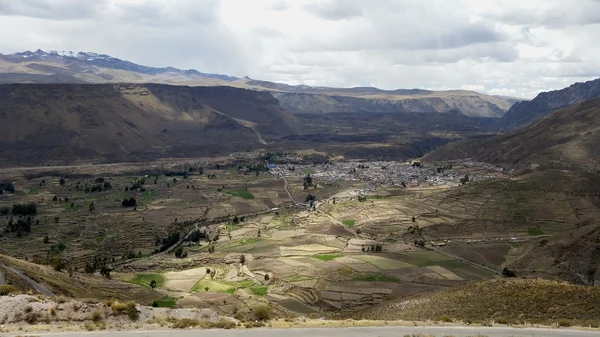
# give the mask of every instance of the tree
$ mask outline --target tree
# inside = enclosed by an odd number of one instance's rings
[[[503,277],[512,278],[516,277],[516,273],[515,272],[510,270],[506,267],[505,267],[502,272]]]
[[[310,174],[306,174],[308,175],[304,178],[304,184],[305,182],[307,186],[312,186],[313,184],[313,180]]]
[[[105,180],[103,187],[106,190],[111,190],[112,188],[112,186],[110,182],[106,181]]]
[[[184,249],[183,246],[179,246],[175,251],[175,256],[178,258],[183,258],[187,257],[187,253]]]
[[[64,183],[66,183],[64,178],[61,178],[59,182],[59,184],[62,186],[66,184]]]
[[[240,257],[240,261],[241,265],[244,265],[246,261],[246,257],[243,253]]]
[[[58,201],[58,199],[57,195],[54,195],[53,200],[54,201]]]
[[[89,211],[91,212],[95,210],[95,202],[91,202],[89,206]]]
[[[412,216],[412,222],[416,222],[416,217],[414,216]]]
[[[49,239],[48,235],[45,235],[43,239],[44,244],[45,244],[49,243]]]
[[[314,202],[316,199],[316,197],[310,194],[305,198],[305,202]]]
[[[122,207],[136,207],[137,203],[135,198],[132,197],[128,199],[126,197],[122,202]]]
[[[154,289],[156,288],[157,284],[156,280],[151,280],[150,285],[151,288]]]

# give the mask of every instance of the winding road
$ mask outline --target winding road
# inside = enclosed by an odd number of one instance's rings
[[[47,333],[35,333],[34,336],[52,336],[56,337],[79,336],[116,337],[124,336],[157,337],[190,337],[195,336],[218,337],[308,337],[399,337],[409,335],[418,335],[466,337],[479,335],[489,337],[563,337],[567,336],[580,337],[599,336],[599,331],[590,331],[562,329],[515,328],[507,327],[453,327],[432,326],[428,327],[362,327],[340,328],[306,328],[276,329],[224,330],[176,330],[142,331],[137,330],[127,331],[75,332]],[[23,334],[7,334],[11,337]]]
[[[54,297],[56,295],[45,285],[37,282],[27,276],[21,271],[5,265],[1,263],[0,262],[0,267],[14,274],[26,282],[33,287],[34,290],[43,295],[50,297]]]

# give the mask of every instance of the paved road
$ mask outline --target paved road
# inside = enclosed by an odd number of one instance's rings
[[[138,337],[191,337],[195,336],[216,337],[345,337],[400,337],[413,334],[427,334],[439,337],[447,336],[464,337],[482,335],[490,337],[564,337],[568,336],[579,337],[591,337],[600,335],[599,331],[584,331],[561,329],[540,329],[528,328],[524,329],[500,327],[446,327],[435,326],[431,327],[371,327],[349,328],[332,328],[278,329],[226,330],[173,330],[151,331],[117,331],[89,332],[41,333],[35,333],[34,336],[48,336],[57,337],[78,336],[111,337],[140,336]],[[4,336],[19,336],[19,334],[9,334]]]
[[[55,295],[46,285],[39,283],[24,275],[22,271],[7,266],[1,263],[0,262],[0,267],[1,267],[15,274],[29,284],[38,292],[46,296],[50,297],[54,297]]]

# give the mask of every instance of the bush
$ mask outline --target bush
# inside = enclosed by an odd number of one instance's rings
[[[94,322],[98,322],[102,321],[103,318],[101,313],[97,310],[92,313],[92,319]]]
[[[571,322],[566,320],[562,320],[558,322],[558,326],[561,327],[569,327],[571,326]]]
[[[42,316],[38,313],[30,312],[25,316],[25,321],[29,324],[35,324],[41,317]]]
[[[256,320],[263,321],[269,320],[270,316],[270,309],[268,306],[264,305],[259,305],[253,309],[254,317],[255,315]]]
[[[172,328],[183,329],[193,327],[200,325],[200,321],[196,319],[184,318],[173,323]]]
[[[126,199],[126,197],[122,202],[122,207],[136,207],[137,203],[135,198],[131,197],[130,199]]]
[[[126,303],[114,302],[110,305],[113,312],[120,315],[127,315],[132,321],[136,321],[139,317],[139,313],[136,307],[136,304],[132,301]]]
[[[27,204],[17,204],[13,205],[12,210],[12,214],[15,215],[27,216],[28,215],[33,215],[37,214],[37,208],[35,204],[36,203],[29,203]]]
[[[443,316],[438,317],[438,321],[445,322],[453,322],[453,321],[450,317],[446,315],[441,315]]]

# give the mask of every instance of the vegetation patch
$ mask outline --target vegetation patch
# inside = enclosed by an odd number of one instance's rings
[[[352,227],[355,226],[356,222],[356,220],[346,220],[342,221],[343,224],[348,227]]]
[[[319,260],[324,261],[331,261],[344,255],[337,253],[334,254],[324,254],[314,255],[313,257]]]
[[[543,235],[544,233],[541,228],[537,227],[533,227],[535,228],[528,228],[528,234],[532,236],[536,236]]]
[[[262,296],[266,295],[268,288],[267,286],[258,285],[254,285],[249,288],[255,295]]]
[[[306,174],[314,174],[317,172],[314,170],[310,169],[307,169],[303,170],[303,173]]]
[[[313,280],[314,278],[310,276],[298,274],[285,278],[286,281],[291,282],[298,282],[302,281]]]
[[[234,190],[230,191],[227,191],[227,195],[228,194],[232,196],[236,196],[239,197],[243,199],[254,199],[254,195],[250,192],[246,190]]]
[[[169,296],[165,296],[153,301],[152,306],[155,307],[160,307],[171,308],[175,307],[177,303],[177,299]]]
[[[136,274],[134,278],[133,279],[129,281],[131,283],[149,287],[151,286],[152,281],[156,281],[156,287],[158,288],[162,286],[166,280],[164,276],[160,274],[146,273],[139,273],[141,274]]]
[[[253,285],[256,282],[252,281],[228,282],[223,281],[219,282],[211,280],[205,279],[200,279],[194,286],[191,290],[191,292],[200,292],[207,291],[216,292],[233,293],[239,288],[247,288]]]
[[[395,277],[383,274],[360,274],[362,275],[358,275],[354,276],[354,280],[358,281],[379,282],[390,282],[399,283],[401,280]]]
[[[240,241],[240,245],[247,245],[256,243],[261,241],[261,239],[257,238],[251,238],[246,240]]]

